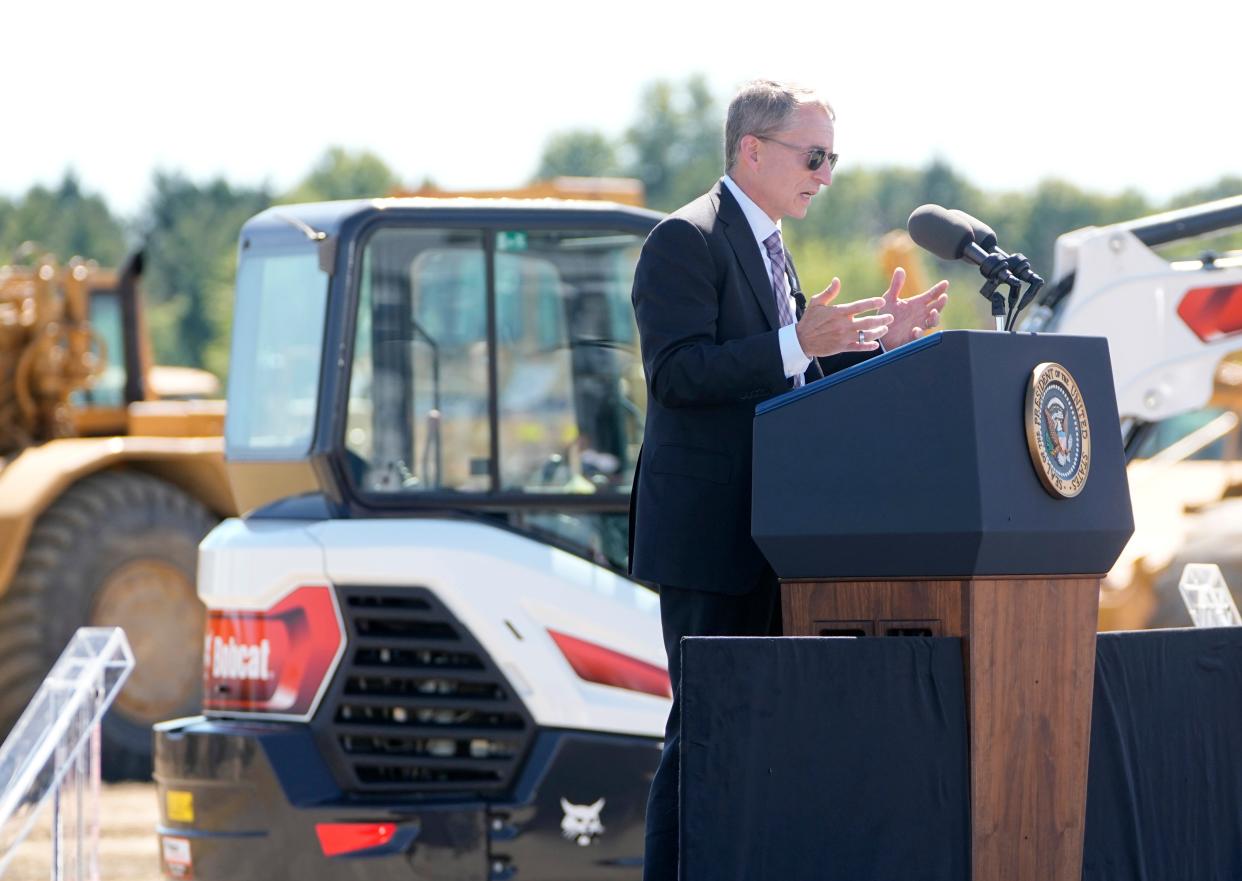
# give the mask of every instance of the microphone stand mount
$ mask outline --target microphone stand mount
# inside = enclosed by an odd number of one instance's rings
[[[1013,292],[1015,286],[1020,289],[1021,283],[1010,270],[1006,259],[994,254],[990,254],[977,265],[980,272],[986,279],[980,290],[981,295],[991,303],[991,311],[997,332],[1006,329],[1006,307],[1005,294],[997,289],[1002,284],[1008,285]]]
[[[1013,288],[1010,300],[1008,317],[1005,326],[1005,330],[1013,330],[1017,317],[1033,300],[1038,291],[1045,284],[1044,279],[1032,270],[1029,259],[1020,253],[1006,256],[1005,260],[1007,267],[1015,277],[1029,284],[1027,290],[1020,300],[1016,297],[1018,288]]]

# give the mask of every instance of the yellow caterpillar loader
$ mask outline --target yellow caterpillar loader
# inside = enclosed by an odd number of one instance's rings
[[[200,705],[203,609],[194,589],[198,542],[221,517],[237,513],[224,471],[222,449],[223,401],[193,400],[215,391],[214,377],[196,370],[152,367],[139,298],[142,257],[137,253],[119,273],[76,259],[62,267],[49,257],[0,268],[0,736],[6,734],[77,626],[122,625],[136,653],[136,669],[103,725],[104,772],[111,778],[149,775],[151,755],[150,726],[154,721],[198,710]]]

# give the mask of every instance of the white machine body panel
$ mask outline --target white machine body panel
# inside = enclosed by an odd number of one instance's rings
[[[1207,270],[1197,261],[1172,263],[1163,259],[1127,230],[1107,227],[1082,229],[1058,238],[1055,275],[1060,278],[1072,271],[1076,274],[1073,288],[1052,329],[1063,334],[1103,335],[1108,338],[1120,417],[1152,422],[1206,405],[1212,393],[1216,368],[1225,356],[1242,348],[1242,334],[1227,334],[1204,342],[1191,329],[1176,311],[1186,293],[1192,289],[1242,284],[1242,266],[1231,260]]]
[[[308,530],[306,521],[261,520],[230,518],[217,525],[200,543],[198,566],[198,594],[208,609],[261,610],[269,608],[295,588],[303,585],[328,583],[322,548]]]
[[[423,587],[432,591],[485,648],[540,726],[662,737],[671,702],[666,698],[580,679],[548,632],[554,630],[666,670],[658,596],[643,586],[577,556],[506,529],[466,520],[414,518],[366,520],[282,521],[228,520],[203,541],[200,557],[200,595],[210,609],[264,609],[300,584],[364,585],[375,588]]]

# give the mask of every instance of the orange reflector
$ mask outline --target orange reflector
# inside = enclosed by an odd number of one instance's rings
[[[1177,314],[1201,340],[1207,342],[1242,331],[1242,284],[1190,289],[1185,295],[1177,307]]]
[[[670,679],[665,669],[638,659],[557,631],[549,629],[549,633],[578,676],[587,681],[641,692],[661,697],[671,697]]]
[[[396,830],[396,823],[317,823],[315,827],[321,848],[325,856],[332,857],[387,845],[392,839]]]

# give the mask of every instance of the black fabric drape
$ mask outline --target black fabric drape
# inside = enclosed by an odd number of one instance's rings
[[[969,876],[967,752],[960,639],[697,638],[682,642],[681,878],[685,881],[777,881],[941,880],[961,881]]]
[[[960,639],[703,638],[683,641],[681,846],[683,881],[915,879],[969,879],[968,753]],[[1242,628],[1102,634],[1098,635],[1084,847],[1083,881],[1239,881],[1242,877]]]
[[[1083,879],[1091,881],[1235,881],[1242,878],[1242,628],[1099,634],[1089,768]]]

